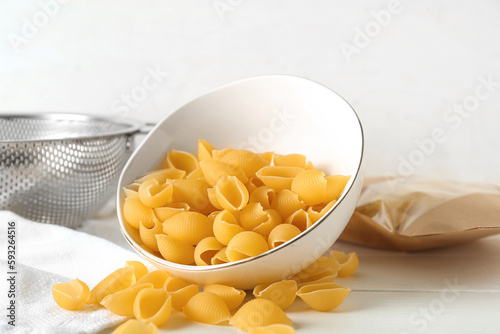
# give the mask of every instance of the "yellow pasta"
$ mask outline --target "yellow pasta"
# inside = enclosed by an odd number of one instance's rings
[[[295,212],[288,217],[285,221],[288,225],[289,224],[296,226],[302,233],[304,231],[311,226],[312,226],[313,222],[309,216],[307,212],[302,209],[300,209]]]
[[[134,268],[134,273],[135,281],[138,281],[149,272],[147,268],[142,262],[136,261],[126,261],[126,267],[129,266],[135,267]]]
[[[326,177],[327,183],[326,193],[323,202],[330,202],[339,198],[342,192],[346,186],[350,178],[350,176],[342,175],[334,175]]]
[[[207,141],[202,139],[198,139],[198,159],[200,162],[206,159],[212,159],[212,152],[214,149],[212,145],[208,142]]]
[[[338,276],[343,277],[349,276],[353,274],[357,269],[359,265],[359,260],[355,252],[347,254],[343,252],[337,251],[332,251],[329,256],[332,259],[336,260],[340,264],[340,268],[338,272]]]
[[[126,197],[138,197],[138,191],[140,184],[138,183],[133,183],[124,187],[123,186],[123,191]]]
[[[268,152],[258,153],[257,154],[264,159],[265,159],[270,165],[273,160],[273,159],[275,152],[271,151]]]
[[[130,319],[115,329],[112,334],[158,334],[157,327],[152,323],[147,323],[134,319]]]
[[[137,295],[142,289],[149,288],[153,288],[153,284],[149,283],[143,284],[136,284],[128,288],[114,293],[107,296],[102,300],[100,304],[113,313],[118,315],[125,316],[134,316],[134,302]]]
[[[106,296],[127,288],[135,283],[134,267],[128,266],[116,270],[109,275],[96,285],[90,292],[90,297],[87,304],[99,304],[102,300]]]
[[[182,212],[189,211],[190,209],[189,205],[186,203],[172,203],[164,207],[158,207],[153,209],[155,216],[161,221],[159,222],[163,222],[169,218],[170,218],[176,214]]]
[[[203,239],[207,237],[213,236],[213,222],[206,216],[197,212],[181,212],[166,220],[163,224],[163,232],[169,236],[176,238],[191,245],[196,245]]]
[[[266,299],[254,299],[243,305],[234,315],[230,320],[229,324],[247,332],[252,328],[266,326],[276,324],[292,325],[292,321],[284,312],[280,307],[271,301]]]
[[[145,227],[143,223],[141,222],[140,224],[139,233],[141,240],[146,247],[155,252],[159,252],[155,235],[163,233],[163,227],[161,222],[157,220],[156,220],[154,225],[150,228]]]
[[[304,168],[306,167],[307,159],[304,155],[300,154],[291,154],[285,155],[275,154],[274,157],[274,165],[277,166],[283,166]]]
[[[257,154],[253,152],[246,150],[232,150],[224,155],[219,161],[241,168],[247,177],[254,176],[257,171],[264,167],[269,165],[269,162]]]
[[[166,281],[170,276],[166,271],[162,270],[158,270],[150,272],[137,281],[137,285],[150,283],[154,286],[152,287],[158,289],[163,288],[163,287]]]
[[[258,255],[265,252],[269,250],[268,245],[264,237],[259,234],[255,232],[249,231],[245,231],[238,234],[231,239],[227,246],[226,253],[227,258],[232,262],[241,260]]]
[[[322,217],[335,205],[336,201],[334,200],[332,201],[327,203],[323,203],[318,205],[308,207],[307,212],[313,224],[319,220]]]
[[[323,202],[325,198],[326,194],[327,186],[327,181],[324,173],[319,171],[313,170],[305,170],[297,175],[293,180],[291,187],[291,189],[294,193],[298,194],[299,198],[307,205],[315,205]]]
[[[202,292],[197,294],[190,299],[183,308],[184,314],[190,319],[199,322],[210,324],[217,324],[229,320],[231,316],[229,309],[222,298],[210,292]]]
[[[230,211],[236,211],[241,210],[247,205],[249,197],[249,193],[241,181],[234,176],[229,176],[227,177],[223,177],[219,180],[215,186],[215,193],[217,201],[223,209]]]
[[[198,159],[193,155],[187,152],[177,150],[173,149],[168,153],[164,162],[164,166],[171,168],[179,169],[185,171],[187,175],[194,170],[199,167]]]
[[[299,235],[302,231],[297,227],[290,224],[280,224],[275,227],[270,233],[268,239],[268,244],[271,249],[277,247]]]
[[[297,282],[297,285],[299,289],[303,286],[312,284],[325,283],[333,283],[335,279],[338,276],[335,274],[329,274],[325,271],[324,275],[321,275],[315,278],[309,278],[306,280]]]
[[[181,180],[168,180],[167,182],[171,184],[173,188],[173,202],[186,203],[190,208],[190,210],[202,213],[208,214],[216,209],[211,205],[208,197],[207,190],[209,186],[204,180],[198,179],[183,179]]]
[[[243,228],[259,233],[267,238],[272,230],[277,226],[282,223],[282,219],[278,212],[272,209],[264,210],[260,203],[250,203],[241,211],[240,216],[240,222]]]
[[[249,203],[259,203],[262,205],[263,209],[270,209],[273,202],[276,196],[276,192],[271,188],[267,186],[262,186],[257,188],[250,194],[249,199]]]
[[[214,265],[222,264],[230,262],[228,258],[227,259],[226,250],[227,248],[225,247],[219,251],[212,257],[211,264]]]
[[[200,163],[200,166],[207,183],[211,186],[215,186],[219,179],[223,177],[234,176],[238,178],[242,183],[246,183],[249,180],[240,167],[228,164],[221,161],[215,160],[205,160]]]
[[[250,334],[296,334],[295,330],[292,326],[288,325],[279,324],[275,324],[273,325],[265,326],[253,328],[250,328],[248,332]]]
[[[78,279],[76,279],[69,282],[56,284],[52,288],[52,294],[55,301],[61,308],[68,310],[78,310],[85,306],[89,300],[91,294],[88,286],[83,282]]]
[[[125,221],[134,228],[139,229],[139,225],[141,221],[148,227],[152,227],[155,222],[155,216],[153,210],[142,203],[138,197],[126,197],[123,207],[123,216]]]
[[[316,169],[311,161],[308,161],[305,167],[306,170],[316,170]]]
[[[317,283],[315,284],[310,284],[302,286],[297,292],[297,295],[308,305],[312,308],[319,311],[326,312],[338,307],[344,300],[351,290],[336,283]]]
[[[328,257],[322,256],[317,260],[291,278],[295,280],[300,283],[316,281],[317,280],[326,277],[336,276],[340,268],[340,264],[336,261]]]
[[[290,189],[294,178],[300,173],[304,171],[304,169],[297,167],[275,166],[266,166],[259,170],[256,175],[265,185],[271,187],[277,192],[284,189]]]
[[[164,288],[170,295],[172,299],[172,307],[179,311],[182,311],[182,309],[189,300],[200,291],[198,285],[188,283],[178,278],[174,277],[170,277],[165,283]]]
[[[235,149],[229,148],[227,148],[222,150],[218,150],[216,149],[212,150],[212,156],[214,160],[221,160],[224,155],[234,150]]]
[[[285,189],[278,192],[275,198],[272,203],[271,207],[279,213],[283,220],[285,220],[291,215],[298,210],[307,208],[306,207],[305,203],[299,199],[299,196],[290,190]]]
[[[214,207],[219,211],[223,210],[222,206],[219,203],[216,196],[216,189],[213,187],[207,189],[207,193],[209,201],[213,207]]]
[[[146,288],[141,290],[140,290],[135,299],[133,307],[135,317],[139,320],[148,323],[152,323],[159,327],[166,322],[170,316],[172,307],[170,295],[163,289]]]
[[[154,180],[158,181],[159,184],[165,183],[167,179],[181,179],[185,177],[186,173],[186,171],[178,169],[172,168],[165,168],[167,169],[156,170],[148,173],[143,176],[135,181],[136,183],[141,184],[144,182],[154,179]]]
[[[256,190],[258,188],[264,186],[264,184],[257,176],[253,176],[248,179],[247,183],[245,183],[245,186],[250,194]]]
[[[159,251],[165,260],[176,263],[189,265],[194,263],[194,247],[190,244],[184,241],[182,241],[173,237],[162,234],[156,235]]]
[[[203,179],[204,181],[204,175],[202,170],[201,167],[198,167],[198,168],[194,170],[186,176],[186,179]]]
[[[225,247],[225,246],[218,241],[215,237],[207,237],[203,239],[196,245],[194,255],[196,265],[201,266],[207,265],[211,265],[212,259],[218,251]]]
[[[237,308],[243,301],[246,295],[245,291],[237,289],[233,287],[225,285],[217,284],[209,284],[204,286],[203,291],[206,292],[210,292],[222,298],[225,303],[230,311]]]
[[[287,308],[292,304],[296,297],[297,289],[297,282],[293,280],[286,280],[268,284],[260,284],[254,288],[253,293],[256,298],[262,298],[267,299],[273,302],[277,305],[283,310]]]
[[[213,222],[214,222],[217,216],[221,211],[214,211],[210,213],[207,217]]]

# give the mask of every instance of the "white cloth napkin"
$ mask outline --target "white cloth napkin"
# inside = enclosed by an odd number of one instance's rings
[[[69,281],[78,277],[91,288],[113,271],[125,265],[125,261],[134,260],[141,260],[137,255],[106,240],[60,226],[32,222],[6,211],[0,211],[0,260],[2,267],[2,277],[0,277],[1,322],[0,333],[49,333],[53,334],[66,333],[94,333],[109,327],[115,326],[128,319],[125,317],[117,316],[102,307],[86,305],[81,311],[68,311],[61,308],[53,300],[51,288],[54,284]],[[7,307],[10,300],[7,295],[7,254],[7,223],[12,220],[16,222],[16,271],[16,327],[7,324]]]

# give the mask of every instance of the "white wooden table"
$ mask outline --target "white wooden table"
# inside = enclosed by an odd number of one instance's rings
[[[323,313],[310,310],[302,301],[297,301],[286,311],[298,333],[396,333],[401,334],[412,333],[500,333],[500,235],[461,245],[417,253],[400,253],[376,250],[341,242],[336,242],[333,248],[345,251],[356,251],[360,260],[359,270],[352,276],[347,278],[338,278],[337,282],[353,289],[344,303],[332,312]],[[159,332],[170,333],[174,330],[179,333],[237,333],[235,328],[227,326],[211,326],[187,321],[181,313],[175,312]],[[87,221],[81,230],[107,239],[130,250],[130,248],[119,231],[115,214],[110,212],[109,216]],[[111,329],[102,333],[111,333]]]

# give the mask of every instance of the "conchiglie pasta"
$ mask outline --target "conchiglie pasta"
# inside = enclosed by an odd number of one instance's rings
[[[238,307],[243,301],[246,295],[245,291],[237,289],[233,287],[225,285],[217,284],[209,284],[204,286],[203,291],[212,293],[222,298],[230,311]]]
[[[200,162],[206,159],[212,159],[212,152],[214,148],[213,147],[210,143],[205,140],[201,139],[198,139],[198,150],[197,155],[198,153],[198,159]]]
[[[213,236],[213,223],[208,217],[200,213],[194,212],[182,212],[166,220],[163,224],[163,232],[170,236],[183,241],[191,245],[195,245],[203,239],[207,237]]]
[[[260,203],[264,209],[270,209],[273,202],[276,196],[276,194],[275,190],[267,186],[263,186],[256,188],[250,195],[249,199],[249,203]]]
[[[212,257],[220,250],[226,246],[217,241],[216,237],[207,237],[202,240],[196,245],[195,250],[194,256],[196,265],[201,266],[207,265],[211,265]]]
[[[342,175],[334,175],[326,177],[327,183],[326,193],[323,202],[329,202],[338,199],[345,188],[350,178],[350,176]]]
[[[293,280],[286,280],[268,284],[263,284],[259,285],[254,288],[253,293],[256,298],[262,298],[267,299],[273,302],[277,305],[283,310],[287,308],[292,304],[296,297],[297,287],[297,282]]]
[[[164,162],[164,166],[166,163],[166,167],[171,168],[179,169],[185,171],[187,175],[199,167],[198,159],[193,155],[187,152],[177,150],[173,149],[168,153]]]
[[[271,151],[268,152],[258,153],[257,154],[264,159],[270,164],[272,163],[275,152]]]
[[[123,187],[123,191],[126,197],[138,197],[138,191],[140,184],[138,183],[133,183]]]
[[[146,288],[141,290],[140,290],[135,299],[133,308],[135,317],[139,320],[148,323],[152,323],[159,327],[166,322],[170,316],[172,307],[170,295],[163,289]]]
[[[307,212],[302,209],[300,209],[295,212],[288,217],[285,221],[288,225],[289,224],[296,226],[302,233],[304,231],[311,226],[312,226],[313,222],[309,216]]]
[[[307,212],[313,224],[326,214],[335,204],[337,202],[334,200],[328,203],[324,203],[313,206],[311,206],[307,208]]]
[[[300,154],[291,154],[285,155],[275,154],[274,157],[274,165],[277,166],[283,166],[304,168],[306,167],[307,159],[304,155]]]
[[[256,176],[251,176],[245,184],[245,186],[250,194],[258,188],[264,186],[264,183]]]
[[[259,233],[267,238],[272,230],[277,226],[282,223],[282,219],[278,212],[272,209],[264,210],[263,209],[260,203],[250,203],[241,211],[240,218],[240,222],[243,228]]]
[[[102,300],[106,296],[122,290],[127,288],[131,286],[135,283],[134,267],[128,266],[116,270],[110,274],[96,285],[90,292],[90,296],[87,304],[99,304]]]
[[[326,312],[338,307],[344,300],[350,291],[350,289],[335,283],[317,283],[302,286],[298,291],[297,294],[307,305],[316,310]]]
[[[271,208],[275,210],[279,213],[283,220],[285,220],[292,214],[298,210],[304,210],[306,207],[305,203],[299,199],[299,196],[290,190],[285,189],[278,192],[272,203]]]
[[[134,301],[137,295],[142,289],[149,288],[153,288],[153,284],[149,283],[143,284],[136,284],[128,288],[109,295],[102,300],[100,304],[113,313],[118,315],[125,316],[134,316],[134,308],[133,310]]]
[[[214,265],[222,264],[230,262],[228,258],[227,259],[226,251],[227,247],[225,247],[219,251],[212,257],[211,264]]]
[[[167,272],[163,270],[158,270],[150,272],[137,281],[137,285],[141,284],[145,284],[149,283],[153,285],[153,288],[159,289],[163,287],[168,278],[171,277],[168,272]]]
[[[155,220],[155,216],[153,210],[142,203],[138,197],[129,197],[125,199],[123,207],[123,216],[125,221],[134,228],[138,229],[141,221],[145,226],[150,227],[154,226]]]
[[[202,170],[201,167],[198,167],[198,168],[189,173],[186,177],[186,179],[204,179],[204,175]]]
[[[277,247],[299,235],[302,231],[297,227],[290,224],[280,224],[275,227],[270,233],[268,239],[268,244],[271,249]]]
[[[338,251],[334,251],[330,253],[329,257],[336,261],[340,264],[340,268],[338,272],[338,276],[343,277],[349,276],[353,274],[357,269],[359,265],[359,260],[355,252],[347,254],[343,252]]]
[[[264,167],[269,165],[269,162],[257,154],[253,152],[246,150],[233,150],[224,155],[220,160],[221,161],[237,167],[241,168],[247,177],[254,176],[257,171]]]
[[[252,328],[266,326],[276,324],[292,325],[292,321],[284,312],[280,307],[271,301],[266,299],[254,299],[243,305],[234,315],[230,320],[229,324],[247,332]]]
[[[230,176],[234,176],[238,178],[242,183],[246,183],[248,180],[242,169],[237,166],[232,165],[216,160],[203,160],[200,164],[204,176],[206,181],[209,185],[213,187],[221,178]]]
[[[75,279],[66,283],[59,283],[52,286],[52,294],[55,301],[60,307],[64,309],[73,311],[78,310],[82,308],[86,305],[89,300],[91,293],[89,287],[83,282],[78,279]]]
[[[218,211],[224,210],[220,204],[219,203],[216,196],[216,191],[215,187],[213,187],[207,189],[207,194],[209,201],[213,207],[215,207]]]
[[[245,231],[238,234],[230,240],[227,246],[226,253],[228,259],[232,262],[241,260],[258,255],[265,252],[269,250],[268,245],[264,237],[259,234],[255,232],[249,231]]]
[[[218,150],[216,149],[212,150],[212,158],[215,160],[220,161],[224,155],[234,150],[235,149],[229,148],[227,148],[222,150]]]
[[[215,193],[217,201],[222,208],[229,211],[236,211],[241,210],[247,205],[249,197],[249,193],[243,184],[240,180],[233,176],[226,177],[221,177],[215,186]]]
[[[155,252],[158,252],[158,248],[155,235],[158,234],[163,233],[163,227],[161,222],[157,220],[155,220],[155,224],[151,227],[149,228],[145,227],[143,223],[141,221],[140,226],[139,233],[141,240],[144,244],[146,247]]]
[[[336,261],[328,257],[322,256],[317,260],[307,267],[298,273],[293,276],[292,278],[300,283],[316,281],[317,280],[325,277],[336,276],[340,268],[340,264]]]
[[[172,168],[165,168],[167,169],[156,170],[148,173],[143,176],[135,181],[136,183],[141,184],[144,182],[154,179],[155,180],[160,184],[165,183],[167,179],[181,179],[185,177],[186,173],[186,171],[178,169]]]
[[[126,267],[129,266],[135,267],[134,268],[134,276],[136,281],[140,280],[142,277],[149,273],[148,269],[147,268],[142,262],[136,261],[126,261]]]
[[[199,292],[199,287],[194,284],[190,284],[178,278],[170,277],[165,283],[164,288],[170,295],[172,299],[172,305],[176,310],[181,311],[182,309],[189,300],[190,299]]]
[[[186,203],[172,203],[165,207],[162,207],[154,208],[153,211],[156,217],[162,222],[163,222],[169,218],[170,218],[176,214],[183,212],[189,211],[190,209],[189,205]]]
[[[297,167],[275,166],[266,166],[259,170],[256,175],[265,185],[270,187],[278,191],[285,189],[290,189],[294,178],[300,173],[304,171],[304,169]]]
[[[307,205],[313,205],[318,204],[323,202],[326,195],[327,183],[324,173],[319,171],[313,170],[305,170],[297,175],[293,180],[291,187],[291,190],[298,195],[301,200]]]
[[[231,316],[229,309],[222,298],[210,292],[202,292],[192,297],[183,308],[184,314],[190,319],[199,322],[210,324],[217,324],[229,320]]]
[[[165,260],[176,263],[189,265],[194,263],[194,247],[190,244],[186,242],[167,235],[158,234],[156,235],[158,247],[159,251]]]
[[[211,205],[208,197],[207,190],[209,186],[204,180],[198,179],[183,179],[181,180],[170,180],[167,182],[172,184],[173,190],[173,202],[186,203],[190,208],[190,210],[202,213],[208,214],[216,209]]]

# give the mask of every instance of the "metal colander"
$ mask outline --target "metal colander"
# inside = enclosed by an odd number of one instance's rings
[[[9,210],[31,220],[77,228],[82,221],[89,217],[105,204],[114,193],[119,175],[133,148],[133,134],[139,131],[141,124],[130,120],[118,120],[84,115],[62,114],[41,114],[37,115],[8,115],[0,116],[0,210]]]

